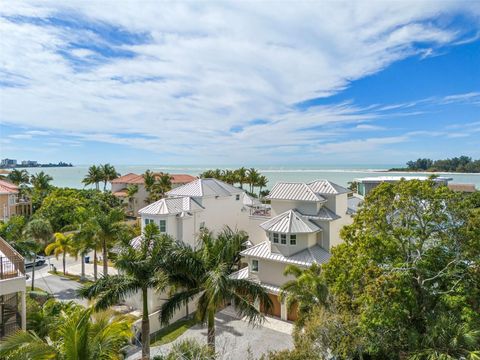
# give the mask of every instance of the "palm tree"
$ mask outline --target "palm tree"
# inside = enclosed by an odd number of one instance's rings
[[[30,181],[34,188],[35,189],[39,191],[45,191],[49,189],[51,185],[50,184],[50,183],[53,179],[54,178],[47,174],[43,171],[39,172],[36,176],[35,174],[31,175],[31,177]]]
[[[123,210],[118,208],[113,208],[107,213],[101,212],[95,217],[96,229],[96,236],[100,242],[102,247],[103,265],[103,273],[105,277],[108,273],[108,249],[116,242],[121,239],[121,235],[124,233],[125,225],[123,222],[125,214]]]
[[[290,310],[295,304],[298,305],[298,324],[302,325],[304,321],[314,308],[320,306],[326,306],[327,302],[328,290],[327,286],[320,276],[321,272],[321,265],[315,263],[306,269],[302,269],[294,265],[290,265],[285,268],[284,276],[293,275],[296,279],[288,281],[282,286],[282,290],[280,294],[280,300],[286,302],[287,308]]]
[[[154,173],[148,169],[147,169],[143,175],[144,182],[146,191],[147,191],[149,195],[147,199],[145,200],[147,204],[151,202],[151,198],[152,188],[154,185],[156,181],[156,179]]]
[[[92,309],[85,309],[78,305],[70,311],[61,313],[60,319],[55,326],[48,326],[48,336],[41,337],[33,331],[20,331],[10,336],[0,344],[0,357],[8,360],[21,359],[38,359],[71,360],[94,359],[117,360],[122,359],[121,350],[127,343],[131,336],[130,321],[124,317],[115,315],[111,312],[92,314]]]
[[[76,223],[77,229],[74,234],[73,239],[72,254],[77,259],[80,254],[81,260],[81,275],[80,280],[85,280],[85,256],[92,250],[94,250],[94,278],[97,279],[96,251],[98,247],[96,239],[96,227],[94,221],[94,212],[81,206],[76,212]]]
[[[247,172],[247,180],[249,184],[250,188],[250,193],[253,193],[254,185],[255,187],[257,183],[260,175],[258,171],[256,169],[252,168],[249,168]]]
[[[28,184],[30,179],[28,172],[25,170],[14,169],[8,174],[7,178],[13,183],[18,186],[22,184]]]
[[[25,242],[25,248],[29,250],[30,256],[33,255],[32,279],[31,283],[31,287],[32,291],[34,290],[35,272],[37,255],[40,250],[47,244],[51,237],[53,232],[51,225],[49,221],[43,218],[38,218],[30,221],[27,225],[25,231],[25,235],[31,238],[33,240],[30,242]]]
[[[266,176],[262,175],[260,175],[256,184],[259,188],[259,198],[261,198],[262,188],[266,187],[268,183],[268,180]]]
[[[196,314],[197,319],[203,323],[207,323],[208,331],[208,345],[215,352],[215,313],[226,303],[231,301],[241,316],[246,316],[252,324],[263,321],[264,315],[253,305],[257,300],[261,301],[268,310],[273,305],[266,292],[259,284],[243,279],[236,279],[229,276],[235,268],[242,245],[249,237],[243,232],[234,232],[226,227],[215,239],[209,231],[203,231],[200,236],[201,247],[195,249],[185,243],[174,243],[169,253],[169,261],[165,268],[168,272],[170,281],[179,291],[173,294],[161,307],[161,323],[167,324],[177,309],[198,297],[198,304]]]
[[[236,176],[234,172],[235,171],[229,170],[227,169],[222,172],[222,181],[232,185],[235,184],[236,180]]]
[[[160,174],[156,176],[156,180],[154,184],[151,188],[151,201],[156,201],[164,197],[165,197],[166,192],[170,191],[172,187],[171,178],[171,176],[167,173],[160,173]]]
[[[55,241],[47,246],[45,249],[45,254],[49,255],[53,252],[56,258],[62,253],[62,257],[63,273],[65,276],[66,272],[66,254],[70,254],[75,252],[73,240],[74,233],[67,234],[59,233],[58,232],[54,234]]]
[[[102,181],[104,182],[104,186],[103,190],[106,191],[106,187],[108,182],[113,180],[120,176],[120,175],[116,170],[114,166],[107,163],[108,164],[100,165],[100,169],[102,176]]]
[[[135,214],[136,205],[135,202],[135,196],[138,192],[139,189],[138,185],[134,184],[129,184],[127,187],[127,195],[129,204],[129,208],[132,210],[133,214],[134,216]]]
[[[170,246],[173,240],[166,235],[160,235],[159,229],[155,224],[151,223],[146,226],[143,234],[139,243],[134,246],[127,244],[123,245],[115,263],[116,267],[119,271],[119,275],[104,276],[92,285],[85,286],[79,290],[79,294],[84,297],[90,299],[95,299],[95,309],[100,310],[105,309],[112,305],[116,304],[127,297],[140,291],[142,296],[143,304],[141,333],[142,331],[142,359],[149,359],[150,353],[150,332],[148,304],[148,288],[154,288],[161,292],[168,286],[168,279],[162,270],[162,261]]]
[[[90,185],[95,184],[95,187],[98,192],[99,190],[99,183],[103,180],[102,176],[103,176],[101,167],[99,166],[93,165],[89,167],[87,175],[85,175],[84,179],[81,181],[86,185]]]
[[[243,189],[243,185],[247,180],[247,169],[244,167],[242,167],[236,170],[235,171],[238,183],[239,183],[241,189]]]

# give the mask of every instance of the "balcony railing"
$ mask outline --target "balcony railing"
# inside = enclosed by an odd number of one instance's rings
[[[254,207],[250,208],[250,216],[259,217],[271,217],[271,210],[269,207],[265,207],[261,206],[262,207]]]
[[[25,265],[24,258],[4,240],[5,239],[0,238],[0,280],[7,279],[19,276],[23,276],[25,273]]]

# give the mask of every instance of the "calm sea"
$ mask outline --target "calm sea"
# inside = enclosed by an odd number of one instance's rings
[[[272,167],[264,166],[256,166],[262,174],[266,176],[269,180],[267,188],[271,188],[277,181],[290,181],[307,182],[319,179],[327,179],[345,187],[351,181],[357,178],[372,176],[401,175],[405,176],[412,175],[422,175],[419,173],[401,173],[385,172],[386,169],[400,166],[395,164],[394,165],[378,166],[365,166],[355,165],[338,168],[326,166],[297,167],[287,166],[283,167],[279,166]],[[27,171],[32,174],[44,171],[53,177],[53,185],[63,187],[83,188],[82,180],[88,170],[89,165],[80,165],[69,168],[28,168]],[[171,173],[181,173],[193,175],[197,175],[205,170],[216,167],[202,166],[183,166],[183,167],[155,165],[116,165],[116,170],[122,174],[133,172],[139,174],[143,173],[147,169],[157,172],[161,171]],[[480,187],[480,174],[453,174],[439,173],[440,176],[445,176],[453,178],[452,182],[457,183],[468,183],[475,184],[478,190]]]

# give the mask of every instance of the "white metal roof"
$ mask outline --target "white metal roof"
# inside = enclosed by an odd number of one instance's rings
[[[290,200],[311,201],[315,202],[322,201],[326,201],[326,199],[320,195],[313,192],[311,188],[305,183],[279,182],[272,188],[269,194],[266,198],[268,199],[285,200]]]
[[[245,193],[243,199],[243,205],[252,207],[264,205],[256,198],[252,197]]]
[[[316,215],[306,215],[302,214],[305,218],[309,219],[326,221],[330,221],[335,220],[340,218],[340,216],[324,206],[322,206]]]
[[[369,177],[359,178],[355,179],[355,181],[360,182],[394,182],[399,181],[402,179],[409,181],[410,180],[418,180],[423,181],[431,179],[432,180],[438,182],[443,182],[452,180],[452,178],[442,177],[430,178],[430,176],[380,176],[376,177]]]
[[[322,179],[323,180],[317,180],[307,184],[312,191],[318,194],[336,194],[334,195],[352,192],[350,190],[332,182],[331,181]]]
[[[330,258],[331,254],[318,245],[314,245],[288,257],[280,253],[271,252],[270,243],[269,241],[265,241],[257,245],[242,251],[240,254],[244,256],[259,258],[290,264],[309,266],[315,263],[319,263],[319,264],[327,262]]]
[[[285,212],[259,225],[265,230],[270,232],[287,233],[311,233],[316,232],[321,230],[318,226],[306,218],[305,218],[296,210],[292,209]]]
[[[182,186],[173,189],[166,193],[169,196],[189,196],[193,197],[214,196],[230,196],[234,194],[239,194],[243,192],[243,190],[235,187],[222,181],[215,179],[208,178],[204,179],[198,179]]]
[[[153,203],[139,210],[139,214],[144,215],[164,215],[177,214],[190,211],[195,211],[203,209],[195,200],[187,196],[182,197],[178,197],[164,198]]]

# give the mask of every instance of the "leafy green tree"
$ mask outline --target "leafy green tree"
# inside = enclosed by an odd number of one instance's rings
[[[60,254],[62,255],[63,274],[66,275],[66,255],[69,254],[74,253],[75,251],[73,240],[74,233],[67,234],[59,233],[54,234],[55,241],[48,245],[45,249],[45,254],[50,255],[53,251],[53,253],[57,259]]]
[[[142,318],[142,359],[148,359],[150,355],[150,332],[148,304],[148,288],[154,288],[162,292],[168,284],[168,279],[162,270],[162,260],[168,252],[169,247],[173,240],[165,235],[160,235],[158,227],[154,223],[146,225],[144,233],[140,238],[138,242],[134,245],[126,244],[122,247],[119,255],[115,262],[116,267],[119,271],[119,275],[104,276],[93,284],[88,286],[84,286],[79,292],[83,297],[96,300],[95,304],[95,308],[99,310],[108,308],[110,306],[118,303],[127,297],[141,291],[143,305]]]
[[[121,316],[108,312],[92,314],[92,310],[77,306],[67,311],[59,312],[59,321],[54,322],[55,326],[51,324],[47,327],[49,334],[43,337],[32,331],[20,331],[10,336],[0,344],[0,357],[7,360],[26,359],[79,360],[89,359],[122,360],[121,350],[128,342],[131,335],[130,325],[131,321]]]
[[[89,167],[87,175],[85,175],[84,179],[81,181],[86,185],[91,185],[95,184],[95,188],[98,192],[99,190],[99,185],[103,180],[103,174],[101,166],[99,166],[93,165]]]
[[[53,233],[52,228],[48,220],[41,218],[37,218],[30,221],[27,225],[25,230],[26,236],[33,240],[30,242],[24,242],[23,248],[30,251],[29,257],[33,255],[33,261],[32,274],[31,287],[32,291],[34,290],[35,272],[37,256],[38,252],[42,250],[51,238]]]
[[[443,343],[441,332],[431,329],[439,329],[446,324],[445,319],[446,313],[456,320],[449,320],[469,331],[477,331],[480,319],[479,304],[480,284],[478,277],[480,246],[477,230],[472,230],[478,222],[476,210],[471,208],[471,203],[459,194],[453,193],[443,186],[438,186],[432,181],[414,181],[380,185],[367,196],[352,225],[345,227],[342,232],[345,242],[333,249],[332,258],[323,268],[323,275],[328,286],[331,302],[317,333],[324,347],[330,349],[334,355],[343,358],[368,357],[372,359],[395,359],[412,356],[425,349],[425,339],[432,337],[427,346]],[[479,347],[465,342],[452,341],[447,353],[454,354],[456,350],[475,352]],[[429,350],[439,354],[445,354],[441,347],[434,347]],[[457,332],[456,327],[446,329],[451,335]]]
[[[28,184],[30,181],[30,177],[27,171],[25,170],[14,169],[8,174],[7,179],[9,180],[16,185],[19,186],[23,184]]]
[[[15,215],[9,218],[6,222],[0,222],[0,237],[4,238],[8,242],[15,247],[15,243],[20,241],[23,237],[25,227],[27,223],[25,216]]]
[[[243,184],[247,182],[248,181],[247,176],[247,169],[244,167],[238,168],[240,169],[235,170],[236,177],[241,189],[243,189]]]
[[[47,174],[43,171],[41,171],[37,174],[32,174],[31,177],[30,181],[34,188],[36,190],[40,192],[45,192],[49,190],[51,186],[50,183],[53,179],[53,177]]]
[[[138,185],[134,184],[129,184],[127,187],[127,195],[129,208],[132,212],[132,214],[135,214],[136,205],[136,201],[135,196],[138,192],[139,188]]]
[[[100,165],[101,176],[102,180],[104,183],[104,189],[103,187],[104,192],[106,191],[106,187],[108,182],[113,180],[119,177],[120,175],[116,170],[114,166],[110,164],[106,164]]]
[[[95,217],[96,228],[95,233],[102,246],[103,268],[103,274],[108,276],[108,250],[116,243],[122,239],[126,229],[125,223],[123,222],[125,215],[123,210],[119,208],[113,208],[107,213],[99,212]]]
[[[174,243],[172,248],[169,252],[169,262],[165,270],[168,271],[171,283],[178,289],[161,307],[161,322],[166,325],[177,310],[192,300],[198,297],[198,302],[196,314],[199,321],[207,324],[208,330],[207,335],[209,347],[215,352],[215,313],[226,303],[231,301],[241,316],[246,316],[252,324],[260,322],[264,319],[263,314],[255,308],[254,302],[260,300],[268,310],[272,305],[267,293],[260,285],[243,279],[236,279],[229,276],[235,269],[243,243],[248,239],[247,235],[242,232],[234,232],[227,228],[216,237],[207,231],[202,232],[200,239],[200,246],[195,249],[185,243]]]
[[[287,307],[290,311],[294,305],[298,305],[298,316],[297,325],[302,326],[305,320],[311,313],[315,309],[321,306],[327,306],[328,289],[324,281],[321,276],[321,265],[313,263],[308,269],[302,269],[294,265],[287,266],[284,272],[284,276],[293,275],[296,279],[287,281],[282,287],[280,295],[280,299],[286,302]]]

